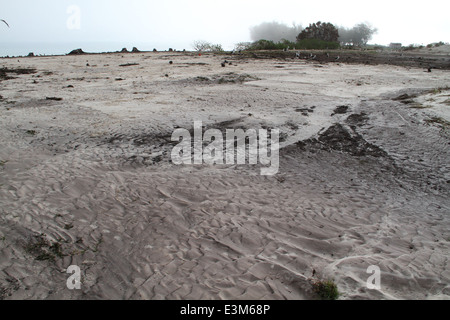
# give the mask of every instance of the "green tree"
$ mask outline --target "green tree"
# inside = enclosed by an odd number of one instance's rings
[[[297,41],[309,39],[315,39],[324,41],[329,42],[337,42],[339,38],[339,33],[337,28],[333,24],[329,23],[323,23],[319,21],[319,22],[311,24],[300,33],[297,37]]]

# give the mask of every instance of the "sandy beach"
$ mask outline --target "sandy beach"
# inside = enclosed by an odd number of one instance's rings
[[[0,59],[0,195],[0,299],[316,299],[311,283],[320,279],[333,279],[343,299],[450,299],[450,50],[439,52],[428,52],[438,63],[428,73],[429,64],[379,64],[336,60],[337,53],[331,53],[328,61],[282,57],[223,55],[174,52],[117,53]],[[171,162],[172,134],[176,128],[192,129],[195,120],[209,128],[224,129],[276,128],[280,130],[280,163],[277,175],[261,176],[261,165],[176,165]],[[69,290],[66,285],[69,265],[81,267],[81,290]],[[369,266],[378,266],[381,271],[381,288],[367,289]]]

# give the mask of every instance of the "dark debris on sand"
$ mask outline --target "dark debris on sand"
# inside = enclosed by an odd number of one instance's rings
[[[442,54],[431,54],[412,52],[379,52],[372,50],[359,51],[353,50],[293,50],[289,51],[275,50],[259,51],[245,51],[235,57],[238,59],[273,59],[286,60],[299,59],[312,61],[316,64],[337,63],[375,65],[393,65],[407,67],[423,68],[426,70],[436,69],[445,70],[450,70],[450,56]]]
[[[10,75],[11,74],[19,75],[24,74],[33,74],[37,72],[36,69],[32,68],[19,68],[13,69],[5,67],[6,68],[0,68],[0,81],[13,79],[16,78]]]
[[[333,114],[331,115],[333,116],[337,114],[346,114],[348,111],[350,107],[345,105],[340,106],[336,107],[336,109],[335,109]]]
[[[228,73],[219,75],[215,75],[211,77],[204,77],[200,76],[193,79],[193,82],[197,83],[208,84],[208,85],[213,84],[243,84],[241,83],[258,80],[260,79],[256,77],[248,74],[237,74],[233,72]]]
[[[362,156],[383,157],[388,157],[387,153],[379,147],[366,141],[366,140],[351,127],[349,127],[339,124],[335,124],[322,133],[316,138],[298,142],[297,145],[301,150],[312,150],[317,149],[329,151],[337,151],[347,153],[353,156],[362,157]]]

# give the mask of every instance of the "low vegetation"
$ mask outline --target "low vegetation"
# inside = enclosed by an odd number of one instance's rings
[[[450,87],[448,86],[444,87],[441,87],[433,89],[428,92],[431,94],[440,94],[446,91],[449,91],[450,89]]]
[[[11,68],[4,67],[0,68],[0,81],[4,80],[8,80],[16,78],[13,76],[10,75],[12,74],[18,75],[27,74],[32,74],[36,73],[36,69],[32,68]]]
[[[307,50],[316,49],[322,50],[325,49],[339,49],[341,45],[337,42],[327,41],[316,39],[303,39],[305,40],[300,40],[297,44],[295,48],[298,49],[309,49]]]
[[[332,49],[339,49],[340,47],[339,42],[333,42],[316,39],[304,39],[297,42],[293,42],[285,40],[280,42],[276,42],[268,40],[260,40],[250,44],[248,44],[244,50],[250,50],[248,51],[257,50],[287,50],[289,49],[294,50],[298,50],[302,49],[307,50],[317,49],[321,50]]]
[[[319,21],[319,22],[311,24],[299,33],[294,41],[284,38],[278,41],[272,40],[261,39],[245,46],[245,50],[285,50],[292,49],[296,50],[301,49],[310,50],[319,49],[317,50],[336,49],[340,49],[339,34],[338,30],[332,23],[323,23]],[[241,48],[242,44],[240,44]]]
[[[332,280],[325,280],[321,281],[317,281],[312,284],[314,293],[321,299],[324,300],[337,300],[339,296],[339,294],[337,286]]]
[[[195,41],[192,45],[195,51],[204,52],[223,52],[224,50],[221,44],[213,44],[206,41],[198,40],[200,41]]]
[[[445,43],[441,41],[436,43],[431,43],[427,45],[427,48],[439,47],[444,45],[447,43]]]
[[[51,243],[43,234],[32,238],[25,244],[25,251],[34,256],[36,260],[41,261],[54,261],[58,258],[62,258],[64,256],[60,242]]]
[[[440,126],[444,129],[450,128],[450,122],[446,120],[441,117],[432,117],[430,118],[425,120],[426,123],[431,124],[436,124]]]

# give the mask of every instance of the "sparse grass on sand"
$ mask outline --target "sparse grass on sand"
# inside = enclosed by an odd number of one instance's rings
[[[412,109],[428,109],[433,107],[429,105],[425,105],[418,103],[414,103],[409,107]]]
[[[450,122],[446,120],[441,117],[431,117],[430,119],[426,119],[425,122],[429,124],[437,124],[443,127],[443,128],[447,128],[450,127]]]
[[[35,260],[42,261],[48,260],[49,261],[54,261],[58,258],[62,258],[64,255],[62,251],[61,244],[57,242],[56,243],[52,243],[45,238],[45,235],[41,235],[31,239],[24,245],[26,252],[27,252],[35,256]]]
[[[444,91],[446,91],[450,90],[450,87],[446,86],[447,87],[441,87],[430,90],[428,93],[433,94],[440,94]]]
[[[337,300],[339,296],[339,292],[337,286],[334,282],[333,280],[323,280],[321,281],[317,281],[312,284],[314,293],[322,300]]]

